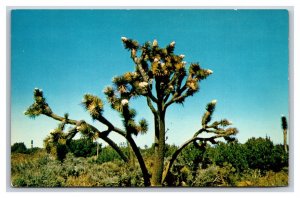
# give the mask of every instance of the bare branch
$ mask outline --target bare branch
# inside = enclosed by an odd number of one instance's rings
[[[148,96],[147,99],[147,103],[149,107],[154,115],[158,113],[157,112],[152,103],[150,98]]]
[[[149,82],[149,77],[145,71],[142,67],[141,62],[140,64],[140,59],[138,58],[137,57],[135,53],[131,53],[131,57],[133,61],[136,65],[138,69],[138,70],[141,74],[144,81],[145,82]],[[153,95],[149,84],[147,86],[147,96],[151,98],[152,101],[156,103],[158,102],[157,98],[153,97],[155,96]]]
[[[214,136],[208,137],[196,137],[202,132],[207,130],[203,129],[198,130],[191,139],[188,140],[184,143],[172,154],[171,159],[167,162],[167,166],[166,167],[163,174],[162,183],[163,183],[165,179],[168,175],[169,174],[171,169],[174,162],[177,158],[180,153],[181,153],[183,149],[191,143],[195,142],[196,141],[206,142],[210,142],[214,144],[216,143],[215,139],[228,136],[228,134],[218,134]]]

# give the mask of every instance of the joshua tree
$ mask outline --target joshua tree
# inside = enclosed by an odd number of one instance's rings
[[[103,103],[101,99],[94,95],[88,94],[84,95],[82,103],[93,119],[98,121],[107,127],[107,130],[101,131],[92,125],[82,120],[77,120],[69,119],[68,113],[64,117],[55,114],[46,102],[42,90],[38,89],[34,89],[34,98],[35,102],[28,108],[25,114],[31,117],[35,117],[41,114],[45,115],[61,122],[58,128],[51,132],[47,142],[56,143],[65,145],[79,132],[93,138],[100,138],[109,144],[121,157],[126,162],[128,162],[128,157],[121,150],[114,141],[109,138],[109,133],[117,133],[125,138],[132,149],[142,171],[145,186],[161,186],[170,173],[173,163],[182,150],[188,145],[192,143],[198,146],[199,149],[205,149],[206,143],[216,144],[219,139],[224,137],[225,141],[235,141],[234,135],[238,132],[236,128],[230,128],[231,122],[225,119],[219,121],[211,122],[212,117],[217,101],[213,100],[207,104],[206,110],[199,125],[199,130],[188,140],[174,152],[170,159],[165,159],[165,138],[166,131],[165,118],[168,107],[176,103],[183,104],[186,99],[199,91],[200,86],[200,82],[213,73],[210,69],[202,69],[198,63],[191,63],[186,70],[185,55],[178,55],[174,53],[175,42],[172,42],[165,47],[159,47],[157,40],[140,45],[137,41],[123,37],[121,39],[125,48],[130,51],[130,56],[135,66],[134,71],[113,78],[113,85],[105,88],[104,93],[108,102],[113,109],[120,113],[123,121],[123,129],[117,127],[103,116]],[[148,129],[148,125],[145,119],[141,119],[138,123],[135,119],[136,111],[130,107],[130,103],[140,95],[144,98],[153,115],[154,123],[154,166],[151,170],[147,170],[143,157],[132,136],[146,133]],[[64,127],[66,123],[75,126],[70,130],[64,133]],[[205,132],[210,135],[202,136]]]
[[[286,153],[288,152],[287,143],[287,127],[288,129],[287,120],[286,118],[283,114],[281,118],[281,123],[283,131],[283,135],[284,139],[283,144],[284,142],[284,149]]]

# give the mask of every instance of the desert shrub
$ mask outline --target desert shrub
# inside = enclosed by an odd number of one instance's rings
[[[200,169],[198,170],[194,181],[191,182],[191,186],[204,186],[202,187],[209,186],[214,186],[218,185],[219,180],[218,177],[218,171],[219,167],[215,165],[212,165],[205,169]]]
[[[253,170],[254,169],[248,169],[246,170],[242,173],[240,175],[238,183],[237,181],[237,186],[241,187],[254,186],[254,185],[258,180],[258,179],[262,177],[262,173],[261,170],[257,169]]]
[[[12,186],[21,187],[42,187],[40,186],[47,187],[58,187],[64,185],[64,178],[61,177],[61,162],[51,159],[49,155],[45,155],[44,157],[40,157],[41,154],[39,153],[37,158],[35,155],[26,155],[24,159],[21,155],[19,160],[15,155],[12,159],[12,178],[11,180]]]
[[[211,165],[206,168],[207,169],[200,169],[200,167],[197,171],[196,176],[193,180],[189,181],[188,182],[190,186],[208,187],[217,186],[235,186],[237,178],[236,171],[234,167],[233,168],[231,164],[226,163],[221,167],[215,165]]]
[[[95,160],[91,158],[75,157],[73,153],[68,153],[64,161],[62,162],[56,160],[50,155],[44,152],[32,155],[15,153],[12,157],[12,185],[18,187],[53,187],[74,186],[72,187],[85,186],[143,186],[143,180],[142,173],[136,163],[134,167],[129,166],[126,162],[116,160],[112,162],[107,162],[100,164],[95,163]]]
[[[142,173],[137,163],[133,166],[135,167],[129,166],[129,164],[124,162],[120,160],[116,160],[112,162],[106,162],[101,164],[89,163],[88,168],[89,166],[88,171],[85,172],[86,176],[87,179],[88,177],[90,184],[91,182],[93,186],[111,186],[120,187],[135,187],[144,186],[143,180]]]
[[[280,172],[268,171],[264,173],[263,175],[261,171],[257,169],[255,170],[249,169],[242,174],[238,183],[237,181],[237,186],[242,187],[247,187],[251,186],[253,187],[274,186],[287,186],[288,184],[288,172],[284,170],[278,171]]]
[[[277,173],[272,171],[268,171],[263,177],[259,179],[257,183],[254,185],[259,186],[287,186],[288,184],[288,173],[284,171],[277,172]]]

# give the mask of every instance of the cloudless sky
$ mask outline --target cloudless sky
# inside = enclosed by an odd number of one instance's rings
[[[35,87],[43,89],[47,101],[55,113],[62,115],[68,111],[70,118],[79,120],[84,119],[102,129],[106,129],[100,123],[93,122],[80,104],[82,98],[85,93],[91,93],[99,96],[104,99],[102,91],[105,86],[110,85],[113,76],[120,75],[127,71],[134,71],[134,66],[129,57],[129,52],[124,48],[120,38],[124,36],[135,39],[141,43],[157,39],[160,46],[165,46],[172,41],[176,41],[176,53],[185,54],[187,63],[198,62],[204,68],[210,69],[215,72],[200,84],[200,92],[193,97],[188,98],[183,105],[173,105],[168,109],[166,122],[168,130],[167,134],[168,138],[167,143],[179,145],[192,136],[196,130],[201,127],[201,119],[207,103],[214,99],[218,101],[213,119],[218,120],[224,118],[230,119],[239,130],[237,137],[241,143],[252,137],[261,137],[270,136],[274,143],[282,143],[281,114],[288,115],[288,12],[284,10],[13,10],[11,14],[11,143],[23,142],[30,148],[30,140],[34,140],[34,146],[42,147],[44,138],[48,135],[50,130],[57,127],[57,122],[45,116],[38,117],[33,120],[22,114],[33,101],[33,91]],[[154,139],[152,116],[143,97],[129,102],[138,112],[137,118],[146,118],[150,125],[148,134],[136,137],[138,146],[151,145]],[[119,115],[111,109],[106,102],[104,115],[118,126],[123,127]],[[110,136],[119,143],[126,141],[117,135]]]

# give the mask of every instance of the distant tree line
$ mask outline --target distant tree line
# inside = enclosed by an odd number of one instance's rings
[[[213,164],[221,167],[227,164],[231,164],[234,169],[238,172],[241,172],[248,169],[258,169],[262,171],[266,171],[271,170],[276,172],[281,170],[285,167],[288,167],[288,155],[285,151],[284,145],[278,144],[275,145],[268,137],[264,138],[253,138],[255,137],[249,139],[243,144],[236,141],[229,143],[219,142],[219,144],[213,146],[207,145],[205,150],[196,148],[198,147],[192,144],[186,147],[179,156],[174,165],[174,169],[186,166],[191,170],[197,170],[199,167],[203,169]],[[70,152],[76,157],[87,157],[96,156],[97,152],[97,144],[89,139],[83,138],[80,139],[72,140],[67,148],[62,152],[66,153]],[[109,146],[104,147],[100,144],[98,148],[99,155],[96,160],[98,163],[102,163],[121,159],[117,152]],[[39,148],[27,149],[24,143],[20,142],[21,143],[16,143],[11,146],[11,153],[29,153]],[[140,148],[142,154],[147,158],[151,158],[154,148],[154,144],[150,147]],[[172,154],[179,146],[167,144],[165,148],[166,150],[166,154],[165,159],[170,158]],[[128,147],[124,144],[121,148],[124,153],[128,152]]]

